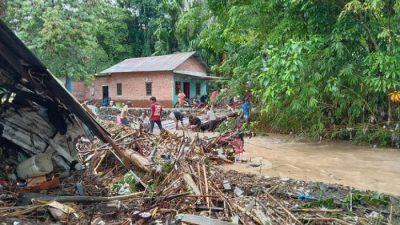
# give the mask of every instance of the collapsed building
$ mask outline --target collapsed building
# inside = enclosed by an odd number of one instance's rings
[[[75,148],[75,143],[77,139],[83,136],[90,138],[97,136],[103,141],[111,141],[106,132],[85,110],[38,59],[0,19],[0,145],[1,151],[0,157],[4,159],[13,155],[17,158],[25,160],[39,154],[51,161],[47,168],[57,167],[65,171],[73,169],[82,169],[77,160],[77,152]],[[19,168],[18,178],[27,178],[23,173],[30,168]]]

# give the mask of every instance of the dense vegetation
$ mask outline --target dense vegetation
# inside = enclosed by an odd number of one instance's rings
[[[399,88],[400,79],[400,2],[393,0],[200,0],[195,1],[185,0],[86,0],[8,0],[4,11],[0,10],[0,14],[25,42],[51,69],[58,76],[70,75],[89,80],[94,73],[125,58],[192,50],[196,50],[211,67],[214,74],[235,79],[227,81],[235,94],[241,94],[249,88],[253,91],[258,107],[263,113],[257,113],[258,119],[273,128],[285,132],[304,132],[316,136],[347,137],[351,134],[362,141],[377,142],[389,144],[394,131],[381,129],[384,123],[398,121],[398,109],[395,103],[389,103],[387,94]]]

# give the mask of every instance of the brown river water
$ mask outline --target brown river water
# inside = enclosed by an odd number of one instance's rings
[[[248,162],[221,166],[227,170],[234,170],[247,173],[252,173],[267,176],[273,176],[286,177],[308,181],[318,181],[335,184],[340,184],[354,187],[358,189],[376,191],[400,196],[400,150],[396,149],[382,148],[374,148],[367,146],[362,146],[354,145],[348,142],[309,142],[296,140],[293,136],[271,134],[267,136],[248,138],[245,139],[245,150],[244,157]],[[252,167],[251,164],[262,164],[258,167]]]

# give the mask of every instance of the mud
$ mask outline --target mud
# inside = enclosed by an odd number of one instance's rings
[[[310,181],[318,181],[335,184],[340,184],[354,187],[358,189],[376,191],[400,196],[400,150],[394,149],[376,148],[372,148],[368,146],[357,146],[347,142],[321,142],[317,143],[302,141],[289,136],[272,134],[268,136],[256,137],[248,140],[246,137],[245,146],[246,151],[243,156],[250,162],[244,163],[236,163],[232,165],[224,165],[223,169],[269,176],[289,177],[295,179]],[[261,164],[259,167],[252,167]]]

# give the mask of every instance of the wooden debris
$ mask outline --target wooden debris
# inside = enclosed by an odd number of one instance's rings
[[[76,145],[82,162],[89,163],[89,169],[78,172],[74,180],[61,180],[62,189],[49,189],[46,196],[28,193],[19,198],[15,195],[0,195],[0,203],[7,200],[10,204],[0,208],[0,214],[37,219],[38,215],[48,215],[49,209],[56,219],[71,224],[77,224],[68,213],[55,209],[51,209],[41,201],[47,202],[55,200],[61,204],[74,203],[73,208],[80,217],[79,224],[137,224],[177,224],[176,218],[182,218],[182,224],[234,224],[229,221],[247,225],[262,224],[300,224],[308,222],[318,224],[354,224],[352,214],[346,214],[348,209],[340,208],[340,204],[336,205],[337,209],[307,208],[298,208],[298,206],[313,200],[295,198],[300,191],[309,193],[307,189],[289,190],[302,182],[287,184],[291,181],[271,178],[264,179],[248,174],[241,174],[231,171],[222,171],[214,166],[223,163],[233,163],[229,158],[233,152],[231,146],[218,143],[217,138],[205,138],[182,136],[166,131],[157,136],[135,129],[106,122],[101,122],[109,131],[114,144],[119,148],[121,155],[109,144],[98,142],[81,141]],[[357,216],[367,215],[374,211],[390,216],[392,220],[386,219],[384,224],[399,217],[395,209],[377,210],[353,206],[353,213],[358,213]],[[26,204],[36,204],[23,207],[11,205],[15,199]],[[80,196],[75,184],[79,182],[87,195]],[[364,217],[365,224],[370,224],[373,219]],[[135,192],[132,194],[116,195],[121,189],[123,193]],[[321,217],[318,213],[338,218]],[[46,221],[50,218],[41,218],[40,221]],[[228,158],[224,161],[221,155]],[[179,213],[184,216],[175,217]]]
[[[207,217],[200,216],[188,214],[178,214],[177,216],[181,222],[187,223],[195,225],[234,225],[233,223],[227,222],[209,218]]]
[[[185,173],[184,175],[183,173],[183,178],[187,184],[189,187],[190,185],[191,191],[192,189],[194,193],[198,195],[202,194],[201,193],[199,189],[195,183],[192,178],[190,174]]]

